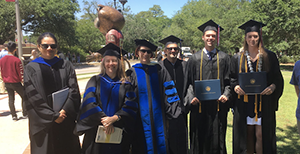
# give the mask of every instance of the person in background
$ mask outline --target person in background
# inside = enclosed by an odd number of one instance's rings
[[[168,129],[167,124],[170,119],[177,118],[181,114],[180,101],[179,97],[176,90],[175,85],[166,69],[158,64],[150,62],[150,58],[154,56],[157,46],[145,40],[136,39],[135,42],[137,46],[135,51],[135,55],[140,58],[140,63],[133,65],[133,67],[126,71],[126,75],[129,77],[132,84],[138,100],[139,108],[136,121],[135,126],[132,145],[132,154],[150,154],[154,153],[161,154],[167,154],[169,150],[168,143],[167,135]]]
[[[80,63],[80,55],[81,54],[77,53],[77,63]]]
[[[34,48],[31,52],[31,55],[29,59],[22,61],[24,62],[24,66],[25,66],[30,62],[35,59],[38,58],[39,55],[38,50],[37,52]]]
[[[15,100],[15,91],[19,94],[22,99],[22,106],[23,118],[27,118],[27,113],[24,101],[24,88],[22,84],[23,80],[23,66],[21,60],[14,56],[14,54],[16,51],[16,43],[10,41],[7,45],[8,53],[7,55],[0,59],[1,76],[5,84],[6,90],[7,90],[9,99],[8,100],[10,110],[12,117],[13,120],[18,120],[18,118],[15,109],[15,104],[14,106]]]
[[[130,142],[132,137],[136,114],[138,109],[138,105],[136,101],[136,96],[129,81],[125,78],[125,72],[122,68],[120,52],[120,48],[112,43],[110,43],[98,51],[104,56],[103,61],[101,64],[101,71],[99,75],[95,75],[88,81],[81,106],[79,118],[78,117],[76,128],[76,133],[80,135],[84,133],[85,134],[83,142],[82,151],[83,154],[94,154],[98,153],[109,154],[129,154]],[[106,135],[113,133],[115,128],[119,128],[123,129],[122,140],[120,144],[100,143],[95,142],[99,125],[104,126]],[[127,52],[122,49],[123,56]]]
[[[80,103],[80,94],[75,71],[71,63],[71,62],[56,57],[58,44],[56,37],[51,33],[47,32],[42,34],[38,37],[37,44],[38,49],[41,53],[41,56],[29,63],[26,67],[24,75],[24,83],[26,96],[27,98],[26,105],[29,121],[29,128],[30,146],[31,154],[80,154],[80,145],[78,136],[73,134],[73,131],[75,127],[75,123],[79,109]],[[67,90],[68,94],[62,106],[54,110],[54,106],[58,103],[53,101],[52,94],[61,90]]]
[[[255,152],[258,154],[277,154],[276,141],[276,112],[278,109],[278,103],[283,91],[283,78],[280,69],[278,60],[275,53],[264,48],[262,44],[261,28],[266,24],[252,20],[250,20],[238,27],[245,31],[243,51],[235,55],[231,59],[231,87],[232,87],[234,115],[233,120],[233,154],[239,154],[243,153],[252,154]],[[249,72],[266,72],[267,87],[259,94],[251,95],[247,95],[244,90],[239,86],[239,73],[247,73]]]
[[[1,70],[0,73],[0,94],[5,94],[6,93],[5,90],[5,82],[4,84],[1,74]],[[4,57],[4,56],[8,54],[8,51],[7,51],[5,46],[4,45],[0,45],[0,51],[1,49],[0,54],[0,59]]]
[[[300,79],[300,60],[296,62],[293,69],[293,73],[290,81],[290,84],[294,85],[296,94],[298,99],[297,104],[296,113],[297,125],[299,136],[300,134],[300,102],[299,95],[300,89],[299,91]]]
[[[161,43],[165,45],[164,53],[165,52],[167,56],[167,58],[162,61],[158,63],[165,68],[168,72],[175,84],[176,89],[178,94],[181,101],[180,105],[182,113],[181,114],[178,118],[176,118],[169,120],[169,131],[168,133],[169,139],[170,154],[187,154],[188,147],[187,134],[187,114],[189,110],[190,109],[186,109],[186,107],[184,103],[183,91],[184,87],[184,78],[186,77],[185,72],[186,74],[185,68],[186,70],[186,61],[181,60],[177,58],[177,57],[179,53],[180,49],[177,44],[183,41],[175,36],[171,35],[159,41]]]

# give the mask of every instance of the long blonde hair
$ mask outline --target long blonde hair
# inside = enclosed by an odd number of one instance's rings
[[[268,55],[263,46],[262,47],[261,39],[262,39],[260,35],[259,36],[258,48],[259,50],[263,55],[262,54],[263,58],[263,65],[262,63],[263,67],[263,70],[267,72],[268,72],[270,67],[269,64],[269,60]],[[246,40],[247,34],[245,34],[244,43],[243,47],[244,51],[249,51],[247,42]]]
[[[126,71],[122,69],[122,67],[121,60],[118,58],[117,57],[118,67],[116,74],[117,73],[116,75],[120,80],[123,84],[124,83],[127,81],[128,81],[130,80],[126,77],[125,72]],[[100,72],[100,75],[104,76],[106,73],[105,62],[105,58],[106,58],[105,56],[102,60],[101,64],[100,65],[100,70],[101,68]]]

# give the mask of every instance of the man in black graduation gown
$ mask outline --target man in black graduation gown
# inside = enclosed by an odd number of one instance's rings
[[[184,83],[185,71],[186,62],[177,58],[180,49],[178,45],[182,40],[172,35],[171,35],[166,38],[162,40],[158,41],[161,43],[165,45],[165,47],[164,51],[166,55],[167,58],[162,61],[159,62],[159,64],[165,67],[169,73],[172,79],[175,83],[175,86],[178,92],[181,102],[180,106],[181,106],[182,111],[181,115],[177,118],[169,121],[169,129],[168,136],[170,151],[171,154],[186,154],[187,152],[187,127],[186,118],[187,112],[185,112],[185,108],[183,96]]]
[[[230,70],[230,56],[214,47],[219,33],[219,32],[224,29],[211,20],[198,27],[203,33],[202,39],[205,43],[205,47],[191,57],[187,63],[187,69],[185,83],[185,97],[190,98],[191,105],[190,124],[190,138],[191,154],[205,153],[210,154],[222,154],[226,153],[225,137],[227,124],[228,100],[230,96],[230,80],[229,76]],[[221,95],[218,100],[200,101],[195,97],[194,92],[195,88],[193,83],[197,80],[209,80],[211,79],[220,79],[221,91]],[[187,92],[188,86],[192,86],[193,90]]]

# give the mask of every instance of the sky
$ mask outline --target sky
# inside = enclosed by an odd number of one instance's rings
[[[176,13],[178,11],[186,4],[188,0],[126,0],[129,1],[125,4],[125,8],[126,6],[130,6],[131,10],[132,13],[136,14],[142,11],[148,11],[149,9],[150,8],[154,6],[152,5],[159,5],[164,12],[164,16],[165,15],[170,18],[172,18]],[[114,2],[114,0],[98,0],[96,1],[100,4],[105,4],[108,2]],[[84,7],[82,0],[78,0],[81,10],[82,10],[82,7]],[[81,13],[77,13],[76,16],[78,19],[83,14]],[[119,3],[119,0],[116,0],[117,3]]]

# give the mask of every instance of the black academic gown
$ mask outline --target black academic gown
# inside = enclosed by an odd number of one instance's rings
[[[182,111],[181,115],[177,118],[175,119],[171,119],[169,125],[169,133],[168,131],[169,141],[170,153],[173,154],[186,154],[187,152],[188,145],[187,138],[187,121],[186,123],[187,118],[188,108],[186,111],[186,104],[184,104],[183,92],[184,88],[184,82],[186,65],[186,61],[181,60],[177,59],[174,65],[167,59],[164,60],[159,62],[160,65],[164,66],[169,73],[172,79],[175,83],[176,88],[181,101],[180,105],[182,110]]]
[[[267,72],[267,84],[269,87],[273,82],[276,86],[275,91],[270,95],[266,95],[262,96],[262,109],[261,113],[262,121],[262,126],[263,154],[277,154],[276,145],[276,112],[274,112],[278,110],[278,101],[282,94],[283,90],[283,78],[280,69],[278,60],[275,53],[265,49],[269,60],[269,64],[270,68]],[[242,95],[239,100],[236,92],[232,91],[233,95],[232,97],[234,102],[234,109],[233,132],[233,154],[247,154],[247,115],[248,111],[247,107],[247,103],[244,103],[244,99]],[[231,83],[232,89],[238,84],[238,76],[240,64],[240,59],[241,55],[240,53],[233,56],[231,60]],[[244,59],[242,62],[242,72],[245,72]],[[263,71],[266,71],[265,67],[263,67]]]
[[[76,126],[75,132],[80,135],[84,133],[85,134],[82,147],[82,154],[94,154],[98,153],[105,154],[128,154],[129,152],[130,140],[132,136],[134,124],[138,107],[136,100],[136,94],[133,92],[131,84],[128,82],[121,83],[118,79],[110,79],[107,75],[103,76],[99,75],[94,76],[88,81],[80,109],[79,115]],[[121,119],[112,124],[116,127],[124,129],[121,144],[95,143],[96,134],[99,125],[102,125],[101,118],[108,116],[119,115]]]
[[[166,69],[157,64],[144,65],[139,63],[135,65],[126,72],[127,76],[129,76],[135,91],[137,93],[139,108],[133,137],[132,150],[132,154],[169,154],[168,142],[168,138],[167,134],[168,128],[167,124],[169,119],[176,118],[181,114],[181,109],[179,105],[180,101],[179,97],[176,90],[174,82],[171,79]]]
[[[51,67],[47,65],[35,62],[30,62],[26,67],[24,75],[24,83],[26,96],[29,101],[25,101],[29,119],[29,131],[31,150],[31,154],[80,154],[80,149],[79,138],[73,132],[75,126],[75,122],[80,103],[80,96],[75,71],[70,62],[61,59]],[[54,121],[59,117],[59,112],[54,111],[52,107],[53,105],[51,95],[54,92],[62,89],[66,87],[70,87],[68,97],[62,109],[66,110],[67,117],[62,123],[58,124]]]
[[[225,103],[219,102],[219,112],[218,109],[218,101],[201,101],[201,113],[199,113],[199,104],[195,105],[191,105],[190,110],[191,110],[190,117],[190,148],[191,154],[197,154],[201,153],[208,154],[222,154],[227,153],[226,149],[225,140],[227,124],[227,115],[229,107],[228,101]],[[187,71],[185,81],[185,97],[189,97],[189,103],[194,96],[193,88],[192,92],[187,90],[189,86],[194,87],[194,81],[200,79],[200,73],[201,51],[196,53],[188,60],[186,69]],[[231,94],[230,91],[230,79],[229,75],[230,71],[230,57],[225,53],[221,51],[217,50],[219,57],[220,80],[221,84],[221,93],[229,99]],[[202,80],[217,79],[218,72],[217,59],[217,54],[212,55],[212,60],[210,60],[205,53],[203,53]]]

